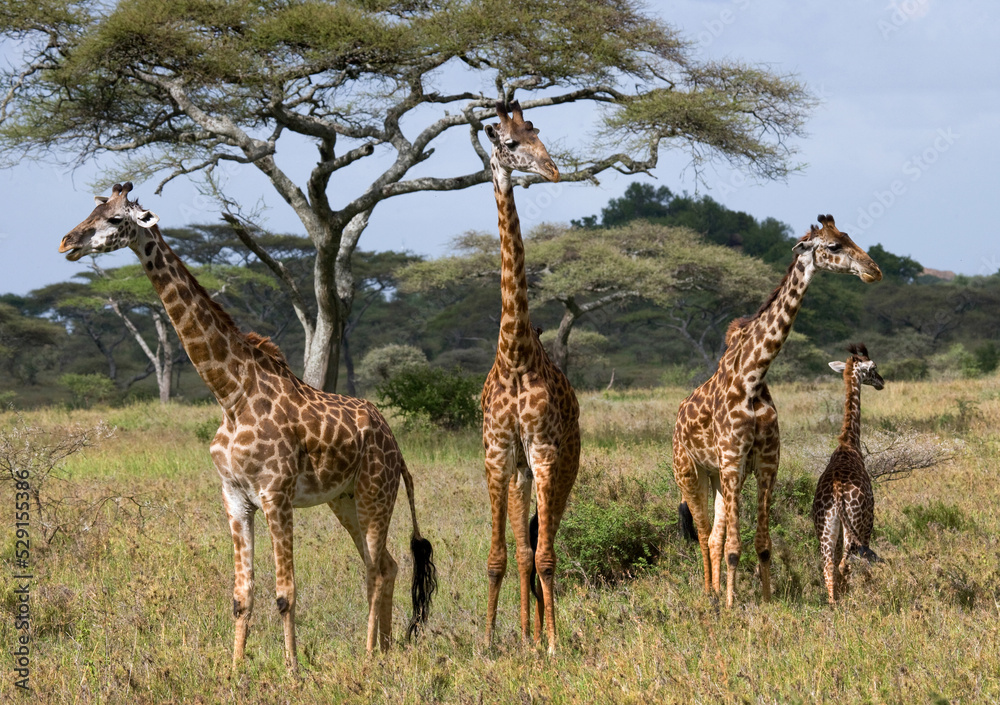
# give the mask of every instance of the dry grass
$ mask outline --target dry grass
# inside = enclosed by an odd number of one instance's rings
[[[136,406],[125,409],[69,412],[54,409],[27,414],[30,423],[48,428],[107,422],[118,427],[114,438],[71,458],[53,491],[79,496],[131,498],[106,503],[48,546],[32,545],[32,699],[52,703],[570,702],[991,702],[1000,700],[1000,484],[995,479],[1000,450],[1000,383],[996,380],[893,384],[863,396],[864,428],[911,429],[921,437],[963,442],[966,452],[945,464],[877,488],[875,549],[887,562],[854,570],[851,592],[836,611],[826,606],[808,512],[812,489],[839,426],[840,386],[835,377],[827,384],[782,386],[772,390],[781,414],[784,448],[775,503],[774,601],[762,605],[746,551],[738,589],[739,607],[729,612],[701,593],[699,552],[670,533],[655,566],[634,580],[607,587],[582,581],[564,560],[559,606],[561,655],[553,659],[520,647],[512,567],[501,598],[497,644],[483,647],[489,517],[478,434],[405,433],[399,439],[415,477],[421,526],[434,543],[441,586],[425,639],[370,658],[364,655],[365,612],[361,561],[331,513],[321,507],[296,512],[296,560],[301,677],[285,675],[269,538],[262,518],[257,521],[257,598],[246,667],[235,677],[230,674],[232,550],[214,470],[202,439],[218,413],[215,406]],[[583,395],[584,473],[587,488],[610,485],[616,476],[638,477],[671,490],[669,452],[675,409],[685,389]],[[389,540],[400,565],[394,634],[403,634],[409,577],[405,505],[399,504]],[[12,584],[0,582],[0,640],[14,644]],[[12,519],[4,520],[3,571],[14,574]],[[14,698],[10,648],[5,645],[3,697]],[[6,516],[11,517],[13,497],[2,495]]]

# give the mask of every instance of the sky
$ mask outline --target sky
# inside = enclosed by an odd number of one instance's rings
[[[697,181],[684,152],[664,150],[653,177],[601,174],[599,184],[546,184],[515,192],[524,229],[542,222],[564,222],[596,213],[635,179],[669,187],[672,191],[709,195],[729,208],[784,221],[798,234],[805,233],[820,212],[834,214],[838,226],[866,249],[877,242],[893,253],[911,256],[926,267],[972,275],[1000,271],[1000,249],[993,196],[999,180],[992,170],[1000,161],[1000,50],[997,45],[999,5],[988,0],[900,0],[896,2],[849,0],[841,3],[743,0],[649,2],[648,9],[693,41],[698,58],[739,60],[768,66],[775,73],[796,75],[821,101],[806,123],[806,135],[794,142],[801,169],[783,181],[761,183],[725,166],[709,167]],[[0,199],[6,214],[0,225],[0,291],[22,294],[47,284],[69,280],[86,262],[69,263],[56,251],[61,237],[91,212],[99,171],[94,163],[70,169],[55,162],[25,162],[0,172]],[[447,255],[452,238],[469,230],[496,231],[496,212],[490,184],[455,192],[421,193],[394,198],[378,205],[360,242],[361,250],[405,250],[429,256]],[[218,207],[189,181],[176,180],[155,196],[156,181],[137,183],[133,194],[158,215],[163,228],[219,221]],[[291,210],[252,167],[242,166],[227,171],[223,188],[246,207],[261,206],[265,225],[275,232],[304,232]],[[572,145],[592,136],[595,112],[587,107],[536,109],[530,116],[547,145]],[[422,167],[439,175],[465,173],[479,168],[462,128]],[[301,184],[316,159],[314,147],[304,143],[278,155],[278,164]],[[354,172],[330,183],[333,205],[354,195],[365,175]],[[127,252],[103,257],[102,267],[129,264],[132,256]]]

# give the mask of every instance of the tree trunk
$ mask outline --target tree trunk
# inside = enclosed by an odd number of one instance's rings
[[[152,314],[158,339],[157,356],[160,360],[160,364],[156,369],[157,382],[159,390],[159,399],[161,404],[169,404],[172,382],[173,362],[173,350],[169,338],[169,326],[162,316],[155,309]]]
[[[560,369],[564,374],[568,375],[568,338],[577,319],[576,306],[570,301],[563,301],[566,306],[552,345],[552,360]]]
[[[304,360],[303,381],[316,389],[325,390],[335,390],[337,382],[337,372],[339,365],[339,347],[342,330],[339,315],[341,307],[334,275],[334,264],[335,252],[331,252],[326,243],[318,243],[314,269],[314,292],[317,305],[315,325],[305,350]]]
[[[160,403],[164,404],[168,403],[171,389],[172,349],[169,339],[169,327],[158,310],[152,309],[152,315],[157,333],[158,343],[156,353],[152,350],[143,338],[137,328],[121,309],[115,300],[109,298],[109,304],[112,310],[123,322],[129,332],[136,341],[154,368],[159,390]]]
[[[346,393],[350,396],[357,396],[353,358],[351,352],[349,341],[350,335],[346,330],[341,342],[341,348],[345,364],[346,378]]]

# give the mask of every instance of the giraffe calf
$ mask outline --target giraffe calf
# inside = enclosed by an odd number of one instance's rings
[[[837,361],[828,363],[832,369],[843,374],[846,390],[844,421],[837,447],[818,482],[811,514],[819,541],[823,568],[823,575],[830,604],[834,605],[846,589],[849,571],[848,558],[852,552],[872,562],[881,560],[868,546],[873,526],[874,500],[870,476],[866,469],[860,445],[860,388],[862,384],[872,385],[877,391],[883,389],[884,382],[863,344],[855,344],[848,347],[851,356],[844,362]]]

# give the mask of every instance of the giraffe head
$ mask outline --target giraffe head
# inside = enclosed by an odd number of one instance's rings
[[[884,380],[878,372],[875,362],[870,359],[865,344],[858,343],[849,345],[848,350],[851,354],[849,361],[853,363],[853,372],[856,379],[860,384],[866,384],[872,386],[877,390],[882,390],[884,386]],[[835,371],[842,374],[847,367],[847,363],[842,361],[834,361],[827,364]]]
[[[818,215],[820,226],[812,225],[808,234],[801,238],[793,248],[794,252],[800,256],[811,257],[817,269],[835,272],[855,274],[866,283],[882,280],[882,274],[877,264],[868,256],[866,252],[856,245],[846,233],[840,231],[836,226],[832,215]]]
[[[75,261],[88,254],[114,251],[137,243],[140,229],[149,229],[158,222],[158,216],[140,206],[137,201],[128,201],[127,195],[133,187],[131,181],[123,184],[114,184],[110,198],[99,196],[94,197],[96,206],[90,216],[68,233],[61,241],[59,252],[65,253],[68,260]]]
[[[502,102],[497,102],[496,107],[499,123],[485,125],[485,132],[493,147],[493,157],[501,167],[509,171],[516,170],[538,174],[553,182],[559,181],[560,176],[558,168],[550,157],[545,147],[537,137],[539,130],[529,121],[524,121],[520,104],[516,101],[509,106],[512,114],[508,115],[506,107]]]

